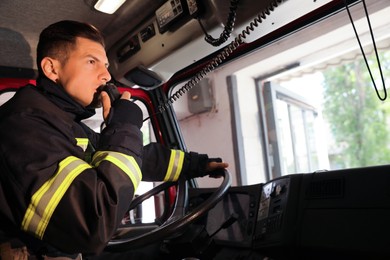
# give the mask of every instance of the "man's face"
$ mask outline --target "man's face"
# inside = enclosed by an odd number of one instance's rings
[[[101,44],[85,38],[78,37],[74,49],[68,52],[68,58],[64,64],[61,64],[58,73],[58,82],[72,98],[83,106],[87,106],[92,102],[94,95],[97,91],[98,87],[110,80],[110,75],[107,69],[108,67],[108,60],[104,48]]]

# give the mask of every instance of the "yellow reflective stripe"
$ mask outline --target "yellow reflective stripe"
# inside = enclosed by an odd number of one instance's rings
[[[176,181],[179,177],[182,170],[184,159],[185,152],[178,150],[171,150],[171,153],[169,163],[166,174],[164,180],[165,181]]]
[[[81,147],[83,150],[85,152],[88,146],[88,142],[89,142],[88,138],[76,138],[75,137],[77,146]]]
[[[28,231],[34,234],[39,238],[42,239],[48,224],[55,210],[63,196],[73,181],[80,173],[89,168],[93,168],[89,164],[78,158],[73,156],[69,156],[59,163],[59,167],[55,175],[42,185],[40,189],[33,195],[29,206],[22,222],[22,228],[24,231]]]
[[[103,160],[109,161],[118,167],[124,172],[126,173],[132,182],[135,189],[137,189],[140,182],[141,182],[142,178],[142,174],[138,164],[133,157],[122,153],[110,151],[100,151],[96,153],[95,152],[92,163],[94,166],[98,166]]]

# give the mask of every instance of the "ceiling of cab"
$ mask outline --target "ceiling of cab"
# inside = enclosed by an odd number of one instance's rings
[[[76,0],[56,1],[36,0],[32,1],[20,0],[0,0],[0,66],[5,66],[21,68],[36,68],[35,63],[35,55],[39,34],[44,28],[53,23],[62,20],[77,20],[91,23],[100,29],[104,34],[106,38],[106,43],[108,47],[118,40],[123,34],[129,31],[150,16],[154,14],[154,12],[165,0],[136,0],[128,1],[113,15],[105,14],[98,11],[94,10],[93,6],[97,0]]]
[[[112,15],[102,13],[92,8],[97,0],[36,0],[32,1],[20,0],[0,0],[0,66],[22,69],[36,69],[36,47],[40,32],[49,25],[60,20],[74,20],[91,23],[102,31],[106,40],[107,53],[110,60],[112,75],[118,79],[123,79],[127,72],[137,67],[142,66],[160,73],[166,73],[163,78],[168,79],[173,73],[215,51],[224,46],[212,46],[204,41],[204,32],[198,20],[188,14],[175,25],[168,27],[166,31],[161,31],[156,21],[156,10],[161,8],[164,4],[172,2],[178,3],[180,0],[169,1],[165,0],[128,0]],[[238,2],[237,12],[234,29],[232,35],[224,45],[228,44],[240,31],[239,26],[247,23],[255,16],[269,7],[270,3],[278,0],[199,0],[204,9],[199,18],[207,32],[217,38],[222,33],[231,9],[231,2]],[[147,28],[152,23],[156,31],[152,38],[146,42],[140,42],[138,51],[122,59],[117,55],[127,48],[133,48],[127,44],[132,41],[132,37],[139,37],[143,29]],[[183,7],[194,1],[181,1]],[[172,55],[175,51],[177,55]]]

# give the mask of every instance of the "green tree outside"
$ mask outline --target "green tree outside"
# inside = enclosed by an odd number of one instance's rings
[[[328,122],[335,141],[338,145],[330,159],[331,165],[337,165],[341,168],[370,166],[371,165],[388,164],[390,161],[390,138],[389,134],[390,126],[390,92],[386,101],[382,101],[378,98],[365,63],[363,59],[359,59],[352,62],[335,67],[330,68],[323,72],[324,78],[324,115]],[[371,55],[368,59],[380,95],[384,97],[383,85],[379,75],[379,71],[375,57]],[[385,79],[390,78],[390,50],[380,54],[380,60]],[[389,85],[389,79],[385,84]]]

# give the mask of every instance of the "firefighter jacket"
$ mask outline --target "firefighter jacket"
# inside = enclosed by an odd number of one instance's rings
[[[121,122],[118,118],[111,123],[99,134],[94,132],[81,121],[93,115],[95,111],[83,107],[72,99],[62,88],[46,78],[39,78],[36,86],[27,86],[18,90],[14,97],[0,108],[0,209],[1,233],[13,236],[28,234],[34,241],[45,242],[65,253],[100,253],[112,237],[126,212],[136,189],[142,179],[148,181],[176,181],[181,173],[191,174],[205,167],[206,156],[169,149],[156,143],[143,147],[140,126],[142,122],[142,113],[134,103],[124,100],[130,104],[131,110],[127,115],[131,119]]]

